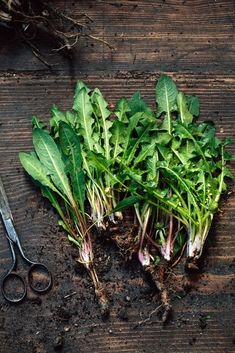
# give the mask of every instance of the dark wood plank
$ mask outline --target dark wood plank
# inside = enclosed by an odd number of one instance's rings
[[[18,227],[23,228],[27,214],[28,202],[30,202],[30,208],[38,206],[32,198],[33,188],[23,172],[18,159],[18,152],[32,149],[31,132],[31,118],[34,113],[46,122],[49,118],[52,103],[59,104],[62,110],[69,109],[72,104],[74,82],[67,77],[59,78],[42,78],[17,75],[13,77],[5,77],[0,80],[1,93],[0,100],[1,109],[0,114],[0,148],[1,158],[0,171],[7,188],[11,189],[10,199],[15,201],[12,205]],[[201,119],[212,119],[216,124],[219,136],[235,136],[233,117],[235,113],[235,106],[233,98],[235,91],[235,75],[216,75],[216,80],[213,75],[200,75],[195,77],[194,74],[173,74],[180,89],[199,96],[201,103]],[[150,105],[154,106],[154,85],[158,76],[147,74],[137,78],[130,76],[126,78],[122,75],[91,76],[87,78],[80,76],[79,79],[85,79],[86,83],[93,88],[97,86],[102,90],[110,102],[114,103],[117,99],[123,95],[130,97],[136,90],[140,90],[143,96]],[[229,200],[223,207],[223,213],[218,217],[217,226],[213,231],[214,239],[209,250],[209,257],[213,265],[221,256],[223,262],[225,256],[230,262],[234,255],[234,239],[232,230],[235,226],[233,217],[235,202],[234,195]],[[38,218],[34,223],[41,231],[41,225]],[[36,242],[37,234],[30,239],[32,243]],[[31,223],[27,232],[27,235],[31,232]],[[235,146],[231,145],[230,149],[233,153]],[[6,246],[0,250],[6,252]]]
[[[107,246],[111,259],[110,269],[101,277],[105,281],[108,292],[112,293],[111,318],[103,323],[100,317],[89,278],[86,274],[78,271],[75,262],[77,252],[68,242],[63,232],[56,227],[57,217],[26,176],[19,163],[18,152],[32,149],[31,132],[31,115],[36,114],[46,122],[49,118],[49,110],[52,103],[57,103],[63,110],[71,108],[75,80],[82,79],[93,88],[98,86],[113,104],[122,95],[130,97],[136,90],[140,90],[144,98],[150,105],[154,106],[154,85],[161,72],[167,72],[176,80],[180,89],[199,96],[201,103],[201,119],[210,119],[216,123],[218,135],[235,137],[234,118],[235,114],[234,35],[234,2],[230,0],[207,1],[203,0],[131,1],[73,1],[55,1],[57,7],[79,18],[81,11],[86,13],[95,20],[91,25],[91,32],[115,45],[116,51],[112,52],[104,44],[83,40],[79,43],[73,64],[58,55],[53,60],[59,64],[52,73],[34,58],[28,49],[15,43],[14,38],[5,46],[6,38],[0,34],[0,173],[8,194],[16,225],[25,249],[30,257],[46,262],[54,273],[54,283],[52,291],[43,297],[42,301],[29,291],[28,300],[18,306],[8,306],[0,295],[0,352],[54,353],[53,341],[59,335],[63,335],[65,342],[62,352],[103,353],[109,352],[134,353],[198,353],[204,351],[211,353],[234,353],[233,327],[234,323],[234,222],[235,194],[221,204],[221,212],[216,218],[207,242],[203,272],[196,276],[187,295],[182,286],[183,264],[171,274],[174,315],[167,326],[163,327],[154,311],[159,304],[137,264],[135,271],[124,264],[122,258],[115,249]],[[10,264],[8,247],[0,225],[0,277]],[[118,315],[123,308],[127,311],[126,321]],[[68,318],[61,317],[61,308],[67,312]],[[229,148],[235,154],[235,144]],[[75,293],[73,297],[65,297],[71,293]]]
[[[94,20],[90,25],[90,33],[102,39],[106,40],[115,47],[114,52],[103,44],[92,40],[82,39],[77,46],[72,67],[63,56],[53,56],[47,58],[57,64],[54,69],[58,72],[68,73],[71,69],[75,75],[80,72],[109,71],[162,71],[193,71],[198,73],[203,72],[224,72],[233,73],[235,68],[234,59],[235,46],[234,37],[234,0],[204,0],[136,1],[81,1],[77,2],[70,1],[56,1],[57,8],[79,19],[81,13],[86,13]],[[17,43],[12,34],[7,34],[5,30],[0,37],[0,71],[10,70],[19,71],[29,71],[48,72],[47,68],[30,53],[30,49]]]
[[[155,315],[144,325],[134,329],[138,322],[147,318],[157,305],[149,299],[143,299],[143,310],[138,310],[133,303],[128,313],[128,323],[118,320],[118,312],[120,304],[120,296],[131,293],[134,287],[140,291],[147,286],[142,277],[137,275],[132,278],[125,272],[119,275],[117,286],[115,277],[106,284],[111,293],[114,289],[111,321],[101,324],[100,319],[94,318],[95,329],[86,324],[87,318],[86,313],[80,322],[75,314],[69,321],[69,330],[66,334],[65,353],[74,349],[73,339],[75,330],[79,330],[76,336],[82,352],[134,352],[153,352],[157,345],[161,352],[201,352],[203,348],[210,353],[233,352],[231,321],[233,316],[232,303],[234,272],[231,265],[234,258],[234,216],[235,199],[233,194],[222,206],[222,210],[210,235],[207,250],[208,255],[204,268],[205,273],[199,277],[192,287],[190,296],[178,299],[181,289],[176,290],[174,303],[174,318],[167,328],[163,328]],[[55,228],[56,218],[52,211],[46,212],[45,204],[20,166],[17,153],[22,150],[30,150],[32,146],[31,137],[31,117],[34,113],[48,122],[50,105],[57,102],[63,110],[71,106],[74,83],[69,77],[56,78],[50,77],[40,78],[30,75],[16,75],[12,77],[5,77],[0,80],[1,99],[0,124],[0,153],[1,157],[0,172],[7,189],[16,224],[26,250],[30,257],[37,257],[52,267],[55,278],[62,275],[64,279],[55,283],[53,294],[49,294],[36,315],[38,321],[47,322],[45,326],[55,332],[54,321],[49,319],[51,315],[55,316],[57,303],[62,301],[63,296],[75,290],[79,305],[85,302],[88,309],[93,301],[93,293],[88,277],[73,275],[73,260],[70,255],[72,250],[64,235]],[[190,93],[199,95],[201,101],[201,118],[211,119],[217,124],[219,136],[235,135],[233,119],[235,108],[233,97],[235,90],[235,77],[230,75],[215,75],[173,74],[180,88]],[[147,74],[140,76],[118,74],[114,75],[81,77],[92,87],[98,86],[113,104],[120,95],[131,96],[137,89],[141,90],[145,99],[152,105],[154,104],[154,86],[157,75]],[[7,244],[3,239],[2,227],[0,233],[1,274],[10,262]],[[45,343],[38,343],[42,352],[51,352],[51,336],[49,335]],[[200,327],[200,315],[209,316],[205,333]],[[16,313],[23,315],[24,309],[28,308],[26,302],[22,308],[7,309],[10,314]],[[173,279],[177,283],[182,283],[182,274],[178,271]],[[80,288],[84,288],[84,282],[87,287],[85,300]],[[26,353],[30,346],[21,341]],[[59,327],[63,331],[67,326],[62,322]],[[64,254],[62,258],[58,264],[58,254]],[[39,323],[40,329],[45,333],[45,328]],[[234,151],[234,145],[230,149]],[[91,311],[88,317],[92,317]]]

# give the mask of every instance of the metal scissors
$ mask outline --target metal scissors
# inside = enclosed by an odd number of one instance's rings
[[[30,266],[28,273],[28,284],[31,289],[35,292],[41,294],[47,292],[51,288],[52,284],[52,277],[51,273],[45,265],[38,262],[32,261],[26,257],[23,250],[18,236],[13,223],[13,219],[7,198],[1,178],[0,179],[0,212],[6,232],[6,236],[8,240],[12,258],[12,263],[10,268],[3,278],[1,284],[1,290],[3,295],[6,300],[12,303],[17,303],[22,301],[25,297],[27,293],[26,283],[22,276],[16,273],[17,261],[15,249],[16,247],[22,258],[26,264]]]

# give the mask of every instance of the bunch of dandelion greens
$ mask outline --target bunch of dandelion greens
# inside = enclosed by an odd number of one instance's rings
[[[124,252],[136,253],[143,268],[151,275],[160,294],[162,303],[162,320],[167,321],[171,307],[169,296],[164,281],[166,270],[180,260],[185,248],[187,252],[187,267],[196,268],[196,261],[200,257],[222,194],[226,189],[226,178],[234,178],[226,163],[233,158],[225,149],[230,140],[221,141],[216,137],[214,125],[210,122],[196,123],[195,119],[199,116],[199,102],[196,96],[189,96],[179,91],[171,78],[165,75],[160,77],[156,87],[157,111],[152,111],[142,99],[138,91],[130,100],[123,97],[117,103],[113,113],[109,110],[107,102],[97,88],[92,91],[81,81],[77,83],[72,111],[62,113],[57,106],[52,106],[51,128],[49,133],[37,118],[33,117],[33,140],[35,151],[31,153],[20,153],[20,160],[25,169],[37,183],[41,189],[43,196],[47,197],[60,216],[59,223],[68,234],[68,239],[79,248],[79,260],[87,269],[93,281],[96,293],[103,313],[108,313],[108,304],[104,289],[95,272],[91,230],[94,226],[100,233],[110,231],[114,223],[119,226],[123,223],[123,214],[126,208],[132,209],[137,230],[122,236],[122,243],[119,236],[112,236]]]

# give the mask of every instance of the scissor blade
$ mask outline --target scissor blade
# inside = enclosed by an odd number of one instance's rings
[[[0,176],[0,212],[2,216],[3,220],[5,220],[11,218],[12,218],[12,216],[10,208],[6,194],[1,178]]]

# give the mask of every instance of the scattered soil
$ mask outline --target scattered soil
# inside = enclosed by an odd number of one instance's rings
[[[213,2],[198,1],[195,5],[200,16],[192,15],[192,4],[183,1],[180,6],[170,6],[164,1],[146,1],[146,4],[132,5],[130,0],[118,5],[111,1],[101,8],[103,1],[80,1],[82,8],[91,8],[95,21],[93,28],[103,29],[105,39],[111,37],[118,50],[115,54],[105,45],[101,47],[95,41],[77,51],[74,61],[76,65],[68,70],[67,60],[59,65],[60,75],[56,73],[52,82],[51,71],[47,71],[26,51],[19,56],[22,49],[13,30],[1,27],[2,54],[6,56],[2,63],[2,112],[1,125],[3,141],[1,148],[5,153],[0,165],[5,176],[17,187],[8,194],[22,210],[16,226],[22,236],[22,244],[30,258],[39,260],[48,265],[53,274],[53,287],[47,294],[39,296],[29,291],[24,302],[17,305],[9,305],[0,294],[0,353],[51,353],[56,352],[73,353],[196,353],[204,351],[208,353],[235,353],[234,325],[234,262],[226,254],[231,254],[232,240],[228,235],[234,232],[234,202],[226,206],[228,212],[223,223],[223,213],[219,215],[220,220],[211,231],[202,259],[195,272],[185,272],[183,262],[165,273],[165,285],[170,295],[172,308],[171,317],[164,326],[161,321],[161,299],[155,284],[143,270],[135,256],[131,260],[129,251],[124,257],[117,245],[107,237],[97,235],[97,242],[94,250],[97,272],[107,292],[110,303],[110,317],[102,317],[88,273],[77,261],[78,249],[68,242],[64,233],[56,225],[57,219],[50,207],[33,188],[29,191],[30,181],[22,178],[22,170],[15,171],[17,153],[27,141],[19,138],[23,131],[29,135],[29,116],[37,110],[44,114],[41,102],[46,106],[62,99],[62,107],[69,93],[59,85],[64,85],[68,74],[73,76],[70,81],[72,86],[81,73],[97,87],[106,85],[106,91],[112,88],[112,98],[141,84],[145,86],[144,94],[151,100],[152,85],[160,71],[173,72],[178,78],[182,87],[200,95],[205,118],[213,118],[226,131],[232,131],[233,124],[231,118],[234,112],[232,66],[232,47],[229,39],[219,46],[217,32],[224,38],[224,27],[232,35],[230,16],[233,5],[229,1]],[[38,46],[39,53],[50,53],[52,48],[59,48],[43,33],[38,33],[33,44]],[[185,31],[194,28],[188,35],[195,39],[190,53],[191,41],[179,40],[175,33],[180,33],[182,25],[181,7],[186,16]],[[6,245],[1,248],[1,276],[7,268],[10,262]],[[215,18],[210,23],[199,12],[205,13],[205,6]],[[148,38],[150,26],[155,34],[163,32],[163,37]],[[110,23],[118,30],[113,35]],[[220,233],[217,237],[215,227],[220,227]],[[124,238],[120,232],[120,246]],[[135,26],[137,20],[141,22],[141,26]],[[16,88],[21,81],[26,84]],[[46,84],[46,94],[41,93]],[[62,7],[66,2],[57,2]],[[0,227],[1,242],[3,232]],[[55,85],[58,92],[54,94]],[[19,134],[14,136],[18,128]],[[166,23],[166,18],[172,18]],[[25,212],[24,218],[20,216]]]
[[[162,313],[160,309],[161,301],[156,285],[143,270],[135,257],[128,260],[121,254],[120,250],[110,238],[97,235],[95,250],[97,272],[105,287],[109,298],[111,314],[109,318],[102,317],[90,278],[82,265],[77,262],[78,250],[68,242],[65,235],[56,225],[56,216],[51,209],[46,210],[44,201],[38,212],[49,220],[46,232],[42,234],[37,251],[40,249],[40,255],[38,260],[45,262],[53,273],[53,288],[48,294],[39,296],[29,291],[27,297],[24,302],[18,305],[10,305],[1,298],[0,317],[1,353],[19,353],[84,352],[102,352],[95,342],[103,339],[107,340],[107,351],[118,352],[117,347],[112,345],[112,341],[118,336],[117,328],[121,327],[129,333],[124,339],[128,344],[129,340],[128,335],[145,335],[153,324],[161,331],[163,327],[160,318]],[[192,276],[184,274],[183,268],[178,268],[174,271],[169,271],[165,283],[172,299],[173,310],[171,318],[165,327],[173,329],[190,327],[190,333],[187,339],[190,348],[196,346],[203,331],[203,335],[211,325],[211,317],[203,312],[203,307],[207,305],[204,297],[199,294],[195,293],[194,287],[200,280],[200,276],[203,272],[198,271]],[[151,345],[145,348],[136,348],[135,352],[155,352],[155,348]],[[216,294],[210,298],[210,307],[217,307],[218,296]],[[162,347],[160,352],[174,352],[173,348]],[[193,302],[194,313],[190,320],[190,311]],[[182,277],[180,282],[174,283],[177,275]],[[92,344],[92,337],[96,340]],[[195,352],[189,348],[188,352]],[[122,351],[131,352],[131,350]]]

